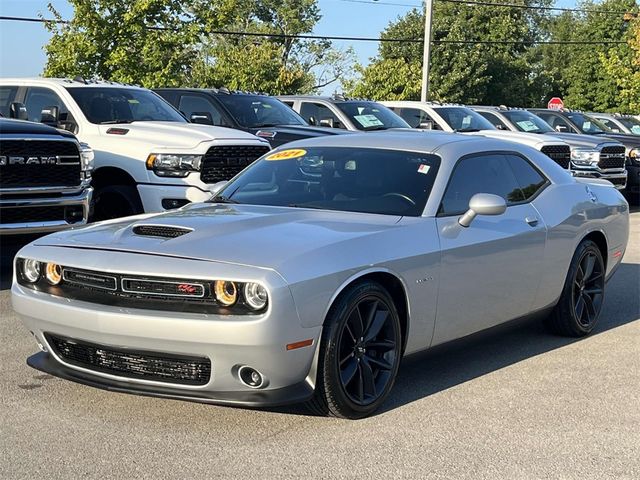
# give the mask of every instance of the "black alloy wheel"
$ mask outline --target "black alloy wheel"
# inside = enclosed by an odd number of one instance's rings
[[[402,353],[402,335],[399,315],[393,300],[385,288],[373,281],[361,281],[347,288],[332,305],[324,324],[318,360],[318,374],[314,396],[309,405],[316,413],[344,418],[357,419],[370,415],[384,402],[392,387],[396,377]]]
[[[592,240],[585,240],[580,243],[573,256],[560,299],[545,322],[547,326],[552,332],[566,336],[579,337],[587,335],[596,327],[604,301],[606,268],[602,253],[597,245]]]

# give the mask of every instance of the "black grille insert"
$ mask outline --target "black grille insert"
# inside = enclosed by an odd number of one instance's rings
[[[208,150],[203,159],[201,167],[201,180],[206,183],[214,183],[230,179],[261,156],[270,150],[268,146],[256,146],[213,146]]]
[[[79,150],[75,142],[67,141],[12,140],[1,140],[0,145],[0,183],[3,188],[19,188],[65,186],[78,186],[81,182],[81,170]]]
[[[65,221],[70,224],[83,220],[83,208],[80,204],[74,206],[42,206],[20,207],[6,207],[0,208],[0,224],[20,224],[46,222],[60,222]]]
[[[563,168],[568,169],[570,164],[570,159],[571,153],[569,145],[549,145],[541,147],[541,152],[548,156],[561,166]]]
[[[186,228],[167,226],[143,225],[133,226],[133,233],[137,235],[146,236],[158,237],[165,238],[176,238],[191,232],[192,230]]]
[[[598,165],[599,169],[620,169],[624,168],[625,162],[625,147],[621,145],[619,146],[606,146],[602,148],[600,155],[600,159]]]
[[[89,369],[97,372],[106,373],[123,377],[170,383],[189,385],[204,385],[209,382],[211,375],[211,361],[205,357],[188,356],[146,351],[138,351],[123,349],[66,338],[46,333],[45,337],[55,354],[69,364]]]

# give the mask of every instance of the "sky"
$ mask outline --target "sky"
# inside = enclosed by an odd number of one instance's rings
[[[385,3],[396,3],[396,6],[360,0],[317,0],[323,17],[314,30],[314,34],[333,36],[346,36],[377,37],[389,22],[413,8],[409,5],[421,6],[421,0],[385,0]],[[46,59],[43,48],[47,43],[50,36],[42,24],[7,21],[0,21],[0,77],[14,77],[37,76],[42,73]],[[66,0],[0,0],[0,16],[37,17],[40,12],[46,18],[51,18],[46,5],[51,2],[64,18],[71,18],[74,11]],[[368,42],[335,41],[334,45],[339,48],[353,47],[358,61],[365,66],[377,51],[377,42]],[[558,0],[555,5],[563,7],[575,6],[575,0]]]

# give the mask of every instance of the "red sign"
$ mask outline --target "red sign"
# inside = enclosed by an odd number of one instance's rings
[[[564,108],[564,103],[562,99],[558,97],[554,97],[549,100],[547,107],[548,109],[559,110],[563,108]]]

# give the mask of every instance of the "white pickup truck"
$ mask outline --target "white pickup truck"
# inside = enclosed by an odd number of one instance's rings
[[[95,152],[95,168],[93,176],[95,219],[106,219],[146,212],[157,212],[210,198],[212,186],[221,181],[228,180],[270,149],[268,142],[248,133],[228,128],[188,123],[181,113],[153,92],[139,87],[107,82],[91,82],[80,79],[22,78],[18,79],[4,78],[0,80],[0,112],[6,117],[40,122],[69,130],[82,142],[89,144]]]

